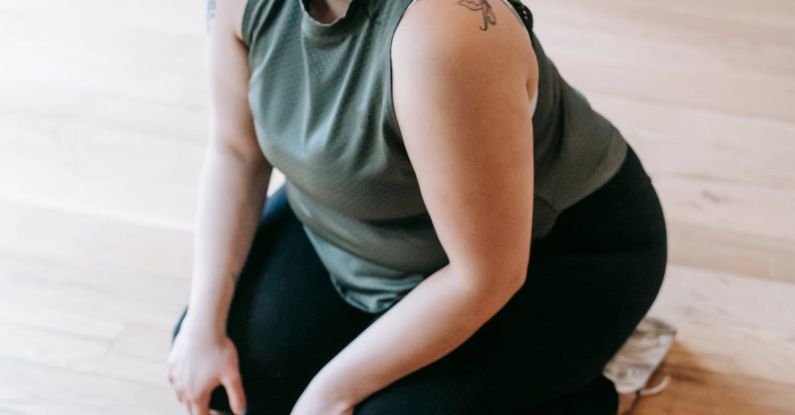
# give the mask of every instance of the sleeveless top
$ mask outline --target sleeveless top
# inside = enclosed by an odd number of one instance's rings
[[[288,201],[330,275],[333,286],[347,303],[365,312],[380,313],[391,307],[425,278],[449,262],[422,199],[416,177],[404,146],[392,102],[391,83],[391,47],[394,31],[412,0],[352,0],[345,15],[332,23],[322,23],[310,16],[307,0],[247,0],[242,23],[243,42],[248,48],[250,75],[248,96],[258,143],[266,159],[284,174]],[[532,13],[518,0],[504,0],[526,27],[537,57],[539,74],[537,102],[529,103],[533,121],[535,175],[532,240],[546,237],[560,213],[607,182],[617,171],[626,155],[627,143],[615,127],[591,107],[585,97],[563,79],[533,33]]]

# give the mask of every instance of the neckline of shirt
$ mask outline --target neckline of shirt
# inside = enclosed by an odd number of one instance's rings
[[[329,23],[324,23],[317,20],[310,14],[307,2],[310,0],[294,0],[299,2],[302,15],[301,23],[303,32],[308,35],[318,37],[335,37],[343,35],[349,32],[354,28],[355,24],[362,16],[362,6],[367,0],[352,0],[348,7],[345,14],[334,21]]]

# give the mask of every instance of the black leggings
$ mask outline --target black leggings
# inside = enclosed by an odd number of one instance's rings
[[[458,348],[437,361],[394,382],[365,399],[355,408],[356,415],[581,414],[616,414],[618,401],[613,382],[603,376],[601,371],[650,308],[661,286],[667,262],[666,226],[658,196],[632,147],[618,174],[593,193],[562,213],[548,237],[532,242],[527,280],[507,305]],[[289,206],[282,187],[269,197],[231,305],[228,321],[228,334],[238,349],[249,414],[288,414],[295,401],[316,372],[379,316],[356,309],[343,301],[332,287],[329,276]],[[229,412],[226,394],[220,386],[213,391],[210,408]],[[173,331],[178,333],[186,308]]]

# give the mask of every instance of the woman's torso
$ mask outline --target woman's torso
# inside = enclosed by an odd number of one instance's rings
[[[313,19],[304,0],[248,0],[243,19],[243,40],[249,48],[250,81],[249,100],[260,147],[269,161],[285,175],[289,202],[330,272],[336,289],[351,305],[375,313],[391,306],[433,271],[447,264],[447,258],[435,233],[403,144],[393,105],[391,93],[391,40],[398,23],[413,0],[353,0],[346,15],[329,24]],[[537,59],[539,75],[535,100],[528,101],[528,110],[533,111],[535,172],[533,240],[545,237],[560,213],[604,184],[618,169],[626,154],[626,142],[612,124],[591,108],[587,100],[561,77],[532,32],[532,16],[520,3],[504,0],[516,7],[517,15],[526,25]]]

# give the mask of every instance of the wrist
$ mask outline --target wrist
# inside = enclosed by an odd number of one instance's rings
[[[193,314],[188,310],[184,318],[180,328],[180,332],[184,332],[191,336],[218,338],[226,335],[226,327],[224,323],[217,321],[218,319],[211,316],[206,316],[198,314]]]

